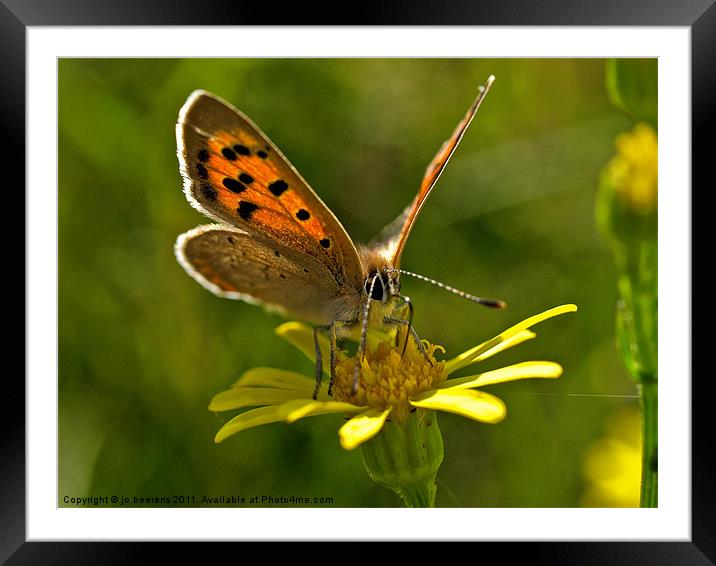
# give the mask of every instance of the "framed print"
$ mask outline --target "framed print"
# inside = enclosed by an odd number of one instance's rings
[[[706,102],[712,85],[714,7],[707,5],[640,14],[627,4],[618,16],[592,6],[516,18],[512,13],[425,8],[401,18],[388,7],[356,25],[278,25],[249,17],[220,27],[224,7],[197,15],[179,8],[165,19],[128,10],[25,8],[8,3],[2,7],[7,85],[2,114],[15,148],[25,147],[26,226],[26,385],[15,386],[6,445],[4,554],[11,563],[61,561],[65,551],[81,558],[89,541],[118,556],[133,552],[126,542],[142,540],[429,540],[526,542],[534,559],[573,562],[586,553],[626,564],[648,556],[705,564],[714,558],[712,468],[708,466],[703,382],[691,379],[691,174],[704,166],[698,135],[711,123]]]

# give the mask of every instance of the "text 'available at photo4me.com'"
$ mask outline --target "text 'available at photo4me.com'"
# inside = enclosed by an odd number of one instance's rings
[[[222,495],[172,495],[150,496],[126,495],[102,495],[79,497],[65,495],[62,499],[63,507],[98,507],[102,506],[135,507],[194,506],[258,506],[333,505],[335,501],[334,497],[328,496],[298,495],[283,495],[277,494],[271,495],[259,494],[249,495],[226,494]]]

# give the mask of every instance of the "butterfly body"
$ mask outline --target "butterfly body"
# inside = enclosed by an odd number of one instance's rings
[[[360,347],[364,349],[367,325],[393,321],[408,299],[400,295],[399,265],[403,249],[416,217],[492,82],[491,76],[465,117],[429,166],[415,200],[375,241],[365,246],[355,245],[339,221],[267,136],[246,116],[227,102],[208,92],[199,90],[192,93],[180,111],[176,127],[177,151],[186,197],[192,206],[218,223],[198,227],[179,236],[175,246],[175,256],[190,276],[218,296],[246,301],[305,320],[330,331],[333,345],[338,334],[353,335],[360,329]],[[317,365],[318,380],[321,372],[320,361]]]

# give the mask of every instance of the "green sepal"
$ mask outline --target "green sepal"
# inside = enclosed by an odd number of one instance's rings
[[[364,464],[370,477],[376,482],[395,491],[403,500],[406,507],[435,507],[436,488],[435,479],[444,456],[444,446],[435,411],[418,408],[409,414],[408,418],[402,423],[387,421],[379,434],[361,446]]]
[[[613,184],[608,164],[602,169],[597,193],[595,207],[596,223],[601,232],[612,244],[617,243],[627,245],[647,241],[656,241],[658,230],[658,215],[656,211],[649,214],[638,214],[631,208],[629,204],[616,190]]]

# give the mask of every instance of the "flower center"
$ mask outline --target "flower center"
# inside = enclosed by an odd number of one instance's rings
[[[355,364],[359,362],[358,356],[347,358],[337,363],[333,393],[334,398],[339,401],[344,401],[359,405],[367,405],[383,410],[391,406],[391,417],[399,422],[403,422],[412,408],[408,401],[424,391],[432,389],[444,381],[446,377],[445,361],[437,361],[434,354],[437,349],[446,352],[442,346],[423,341],[425,352],[420,352],[412,338],[402,356],[403,344],[396,346],[387,341],[380,342],[375,349],[367,348],[361,364],[357,392],[352,394]]]

